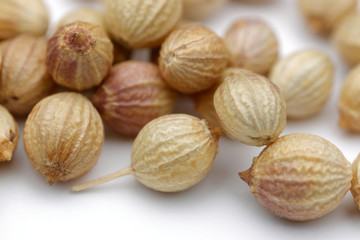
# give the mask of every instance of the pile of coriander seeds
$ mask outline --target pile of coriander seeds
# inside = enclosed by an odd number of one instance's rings
[[[212,0],[204,4],[204,0],[102,0],[102,11],[90,8],[77,9],[64,17],[53,30],[48,30],[49,14],[42,0],[3,0],[0,15],[0,162],[10,162],[22,133],[26,153],[35,170],[43,175],[49,184],[75,179],[89,172],[97,162],[105,140],[104,124],[120,135],[132,137],[134,141],[128,167],[100,178],[74,186],[73,191],[79,191],[130,174],[147,187],[161,192],[176,192],[188,189],[206,177],[219,151],[218,142],[222,136],[250,146],[266,146],[247,171],[239,173],[259,202],[274,215],[291,220],[300,221],[316,219],[332,211],[350,189],[356,203],[360,208],[360,157],[351,164],[336,146],[320,136],[298,132],[280,137],[288,121],[309,119],[319,113],[331,94],[335,66],[328,56],[319,49],[304,49],[283,57],[278,56],[280,45],[271,25],[257,16],[239,19],[233,22],[224,36],[220,36],[200,23],[204,19],[209,18],[227,4],[227,0]],[[360,23],[360,13],[356,12],[357,0],[297,0],[300,11],[310,30],[326,38],[331,38],[335,48],[352,69],[344,83],[338,101],[339,127],[356,134],[360,132],[360,66],[360,37],[357,29]],[[186,114],[172,114],[179,95],[187,96],[193,101],[200,118]],[[152,61],[131,60],[132,51],[141,48],[151,49]],[[24,131],[20,134],[15,118],[26,117]]]

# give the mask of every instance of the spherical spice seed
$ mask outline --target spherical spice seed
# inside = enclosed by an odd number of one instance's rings
[[[285,101],[277,86],[268,79],[260,75],[259,75],[246,70],[234,72],[226,76],[223,83],[217,89],[214,96],[214,104],[218,119],[224,133],[230,138],[236,141],[249,145],[259,146],[266,145],[272,142],[278,137],[285,127],[286,123],[286,106]]]
[[[214,85],[225,69],[228,62],[228,54],[222,39],[212,31],[200,24],[188,24],[177,29],[171,33],[162,45],[159,60],[159,66],[161,73],[165,80],[170,86],[179,91],[187,94],[199,92],[207,89]]]
[[[76,22],[64,26],[57,31],[48,41],[47,54],[47,58],[46,62],[48,66],[49,71],[56,83],[69,88],[77,90],[85,90],[100,84],[103,79],[109,74],[113,60],[113,46],[110,40],[100,26],[94,25],[90,23],[82,22]]]
[[[240,173],[240,177],[250,186],[251,191],[262,205],[270,212],[280,217],[296,221],[302,221],[315,219],[325,215],[331,211],[341,202],[345,195],[349,190],[352,177],[351,166],[338,148],[323,138],[309,134],[289,134],[278,139],[263,150],[261,154],[253,160],[252,167],[247,171]]]
[[[160,116],[172,113],[176,101],[177,93],[169,87],[161,77],[160,72],[157,66],[151,63],[136,61],[127,61],[114,66],[110,75],[99,88],[96,93],[92,95],[91,100],[99,112],[105,122],[114,130],[122,134],[132,136],[136,136],[143,126],[152,120]]]
[[[332,87],[334,75],[334,67],[327,55],[317,50],[301,50],[290,55],[276,62],[270,73],[270,80],[274,82],[279,87],[286,102],[287,116],[294,119],[307,118],[312,116],[319,112],[324,106],[330,95]]]
[[[48,24],[49,20],[48,12],[43,0],[1,0],[0,15],[0,40],[10,38],[16,36],[20,34],[29,34],[38,36],[45,35],[48,28]]]
[[[47,43],[46,38],[23,34],[8,40],[1,42],[0,47],[0,103],[4,106],[13,114],[17,116],[26,116],[31,110],[34,105],[43,98],[54,92],[56,88],[55,83],[48,72],[46,64],[46,47]]]
[[[215,85],[209,89],[192,95],[192,99],[195,105],[195,109],[198,114],[208,122],[210,126],[220,127],[214,104],[214,95],[217,89],[223,82],[227,75],[235,74],[239,71],[240,72],[247,71],[247,70],[239,68],[233,67],[228,67],[222,74]]]
[[[97,161],[103,145],[104,139],[104,131],[102,121],[100,116],[89,100],[79,93],[65,92],[61,92],[47,97],[40,101],[33,109],[29,115],[25,123],[23,140],[26,153],[35,170],[45,176],[49,184],[53,184],[59,181],[68,181],[79,177],[90,171]]]
[[[266,75],[278,57],[278,41],[275,34],[269,25],[261,19],[252,19],[242,19],[234,22],[226,33],[224,40],[226,46],[230,54],[230,61],[232,66],[243,68],[247,69],[259,74]]]
[[[205,120],[201,120],[195,117],[184,114],[173,114],[160,117],[147,124],[140,132],[137,136],[134,142],[131,154],[131,166],[127,168],[101,178],[92,181],[77,185],[73,187],[73,191],[80,191],[92,186],[103,183],[128,174],[133,174],[137,180],[146,186],[157,191],[168,192],[175,192],[184,190],[194,185],[204,178],[211,167],[218,150],[218,142],[221,132],[219,128],[209,128]]]
[[[113,38],[119,43],[124,44],[128,47],[133,48],[155,47],[160,45],[166,36],[175,28],[181,17],[182,13],[182,0],[111,0],[104,1],[106,24]]]

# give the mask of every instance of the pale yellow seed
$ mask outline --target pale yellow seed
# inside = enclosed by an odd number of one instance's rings
[[[195,108],[197,113],[209,123],[209,125],[213,126],[220,127],[215,109],[214,102],[214,95],[217,89],[224,80],[227,75],[232,74],[237,74],[235,73],[239,71],[241,72],[246,70],[244,69],[233,67],[228,67],[222,74],[215,85],[209,89],[192,95],[192,98],[195,104]]]
[[[17,146],[18,141],[19,137],[19,133],[18,126],[15,120],[6,108],[0,105],[0,162],[6,162],[11,160],[14,152]]]
[[[156,47],[160,45],[164,38],[175,28],[181,17],[182,13],[182,0],[112,0],[103,1],[105,8],[105,16],[107,27],[113,37],[118,43],[122,43],[131,48]]]
[[[98,113],[89,100],[79,93],[64,92],[49,96],[40,101],[33,109],[29,115],[25,123],[23,140],[26,153],[35,170],[39,172],[45,176],[50,185],[60,181],[66,181],[80,177],[90,171],[97,161],[101,151],[104,140],[104,131],[102,121]]]
[[[270,80],[274,82],[281,90],[286,102],[287,112],[287,116],[294,119],[305,118],[313,116],[321,110],[330,96],[333,80],[334,68],[332,63],[325,53],[315,50],[302,50],[288,56],[278,61],[273,67],[270,73]]]
[[[217,89],[214,96],[214,104],[219,122],[225,134],[232,139],[248,145],[253,145],[257,146],[266,145],[274,141],[284,129],[286,122],[286,106],[285,101],[276,85],[266,78],[260,75],[247,71],[238,71],[238,72],[230,74],[225,77],[224,81]]]
[[[221,135],[220,129],[216,128],[209,128],[205,120],[201,120],[195,117],[184,114],[172,114],[157,118],[146,125],[137,136],[134,142],[131,154],[131,166],[109,175],[89,182],[77,185],[73,187],[73,191],[80,191],[92,186],[103,183],[128,174],[133,174],[137,180],[146,186],[157,191],[168,192],[175,192],[184,190],[194,185],[204,178],[212,166],[215,157],[218,151],[218,140]]]
[[[330,212],[341,202],[345,195],[349,190],[352,177],[351,166],[338,148],[323,138],[309,134],[290,134],[276,140],[274,143],[265,148],[261,154],[253,160],[252,167],[247,171],[240,173],[240,177],[249,184],[251,191],[265,208],[277,216],[291,220],[300,221],[310,220],[318,218]]]

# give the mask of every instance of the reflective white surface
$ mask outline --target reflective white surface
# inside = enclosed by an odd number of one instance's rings
[[[66,183],[61,183],[51,186],[47,185],[44,177],[34,171],[23,150],[22,138],[11,163],[0,165],[0,239],[181,239],[349,239],[359,238],[360,214],[349,192],[344,200],[333,212],[317,220],[306,222],[292,222],[275,217],[264,209],[250,192],[249,188],[236,174],[250,167],[252,158],[258,154],[263,148],[249,147],[222,137],[220,144],[220,150],[213,167],[206,178],[196,186],[184,192],[168,194],[153,191],[139,184],[133,176],[126,176],[122,178],[80,193],[71,192],[72,185],[104,175],[129,165],[132,141],[107,130],[105,143],[100,159],[91,172],[79,179]],[[234,20],[243,17],[261,17],[269,23],[278,35],[282,57],[300,49],[313,48],[322,50],[328,54],[336,66],[336,76],[331,97],[323,110],[313,118],[301,121],[289,121],[283,134],[299,132],[316,134],[334,143],[344,154],[347,159],[352,162],[360,151],[360,135],[351,134],[337,127],[338,115],[336,104],[341,85],[349,69],[341,60],[328,39],[317,36],[308,29],[297,9],[294,0],[273,0],[268,3],[255,5],[231,2],[205,23],[209,27],[222,36]],[[78,6],[89,5],[99,6],[95,1],[55,0],[47,0],[53,25],[68,11]],[[177,112],[194,113],[191,101],[183,97],[177,108]],[[20,121],[22,131],[24,121]]]

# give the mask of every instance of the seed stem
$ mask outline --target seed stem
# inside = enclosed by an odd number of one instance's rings
[[[240,178],[244,181],[249,185],[250,184],[251,174],[251,168],[243,172],[240,172],[239,174]]]
[[[86,189],[90,187],[104,183],[115,179],[132,173],[133,170],[131,166],[127,167],[118,171],[96,179],[73,186],[72,190],[76,192],[78,192]]]

